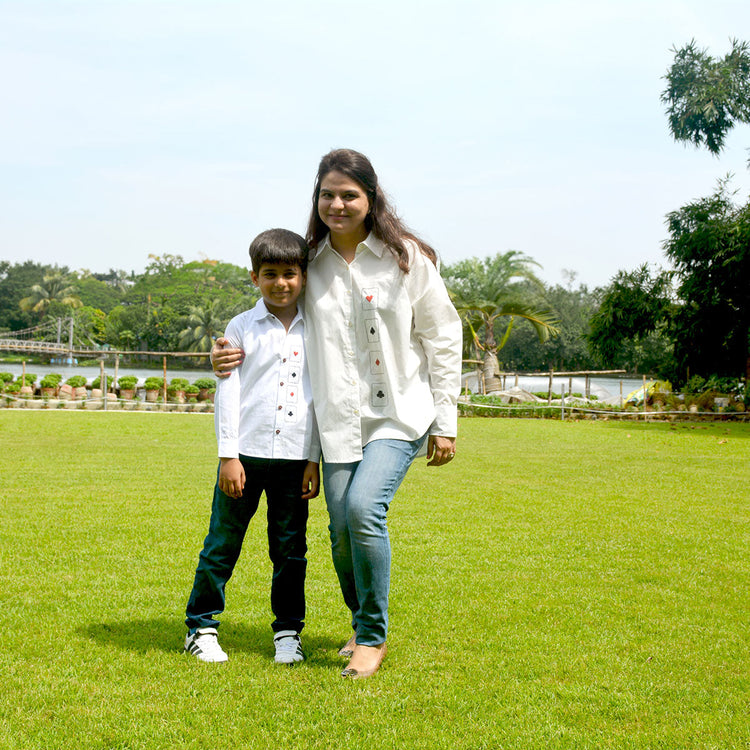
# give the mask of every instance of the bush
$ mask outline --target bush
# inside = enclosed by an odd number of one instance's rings
[[[21,388],[21,384],[18,380],[7,384],[5,388],[5,392],[11,394],[16,394],[20,392]]]
[[[180,390],[184,391],[185,387],[189,385],[188,379],[180,377],[176,377],[170,380],[170,387],[176,390]]]
[[[81,375],[74,375],[65,380],[66,384],[74,388],[85,387],[87,383],[86,377]]]
[[[208,377],[204,377],[195,380],[193,385],[200,389],[208,389],[215,388],[216,381],[212,378]]]
[[[40,387],[45,388],[57,388],[62,380],[62,375],[55,373],[49,373],[44,376],[40,382]]]
[[[37,375],[32,373],[27,373],[19,377],[17,381],[23,386],[24,385],[29,386],[33,386],[37,378]]]
[[[126,375],[119,378],[117,382],[120,389],[133,390],[137,387],[138,377],[130,375]]]
[[[151,376],[145,379],[144,386],[146,390],[159,390],[163,389],[164,383],[164,377]]]
[[[0,372],[0,388],[2,384],[9,383],[13,381],[14,377],[12,373],[6,372]]]
[[[186,396],[195,396],[198,394],[200,389],[197,385],[193,384],[194,385],[189,385],[184,388],[184,392]]]

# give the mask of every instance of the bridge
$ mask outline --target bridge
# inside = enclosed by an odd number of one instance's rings
[[[37,326],[13,332],[0,337],[0,351],[25,352],[37,354],[50,355],[72,359],[79,356],[102,359],[111,355],[117,357],[125,355],[142,356],[209,357],[210,352],[173,352],[130,350],[122,350],[82,345],[73,341],[73,318],[64,321],[69,324],[69,335],[67,343],[62,343],[61,338],[63,320],[59,319]],[[53,335],[56,328],[56,341],[44,340],[36,337]]]

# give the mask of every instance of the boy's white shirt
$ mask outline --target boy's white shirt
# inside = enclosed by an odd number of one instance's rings
[[[312,404],[312,394],[304,346],[304,321],[299,309],[288,329],[271,313],[261,298],[255,307],[234,317],[228,325],[225,334],[230,346],[242,348],[246,354],[243,363],[218,383],[215,400],[215,426],[219,458],[236,458],[239,454],[260,458],[320,461],[320,447]]]

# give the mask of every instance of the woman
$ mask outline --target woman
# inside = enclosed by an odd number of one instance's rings
[[[319,166],[306,238],[312,249],[305,299],[307,357],[323,454],[323,481],[329,516],[333,560],[345,602],[352,613],[353,635],[339,653],[351,656],[344,677],[365,677],[376,673],[386,652],[390,574],[390,547],[386,519],[388,507],[415,456],[425,444],[430,466],[447,464],[456,454],[456,402],[460,387],[461,355],[461,324],[437,270],[435,251],[404,227],[386,199],[369,160],[357,151],[338,149],[324,156]],[[213,360],[218,372],[241,358],[241,351],[214,349]]]

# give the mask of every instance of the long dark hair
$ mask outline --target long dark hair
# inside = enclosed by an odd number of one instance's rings
[[[321,182],[332,171],[340,172],[360,185],[368,197],[370,209],[365,219],[365,228],[386,244],[397,257],[400,269],[407,274],[409,270],[408,252],[403,240],[410,240],[416,244],[421,252],[437,266],[437,254],[433,248],[414,234],[405,226],[389,203],[378,183],[377,176],[368,158],[359,152],[349,149],[337,149],[331,151],[321,159],[315,183],[312,200],[312,208],[306,234],[306,240],[311,247],[317,247],[329,231],[319,215],[318,204]]]

